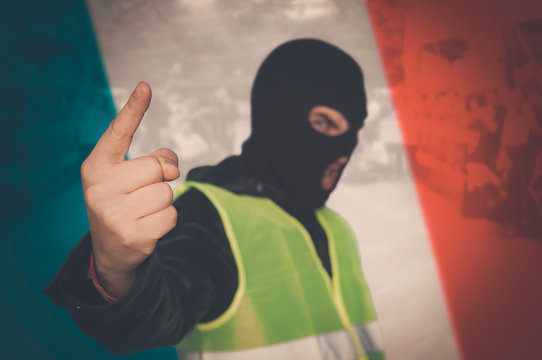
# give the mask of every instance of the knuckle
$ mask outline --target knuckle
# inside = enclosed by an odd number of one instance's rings
[[[165,202],[166,200],[170,204],[173,198],[173,192],[171,188],[167,183],[163,182],[159,183],[160,188],[160,192]]]
[[[110,122],[108,129],[106,131],[112,140],[119,141],[123,140],[126,138],[132,139],[132,137],[125,134],[119,121],[117,117],[114,120]]]
[[[88,158],[84,161],[83,161],[80,167],[80,173],[82,178],[84,178],[88,176],[89,170],[89,162]]]
[[[163,179],[162,172],[162,167],[159,161],[159,160],[154,157],[150,156],[146,156],[145,158],[147,163],[146,165],[147,171],[149,171],[157,181],[161,181]]]
[[[120,233],[119,238],[121,243],[124,247],[134,249],[132,250],[137,250],[141,247],[143,238],[140,231],[132,224],[132,226],[124,228]]]
[[[114,137],[118,135],[118,128],[117,124],[116,119],[113,119],[110,123],[107,130],[105,131],[107,132],[112,136]]]
[[[102,211],[101,215],[104,226],[108,229],[116,234],[122,239],[129,228],[126,225],[127,220],[122,210],[119,207],[115,206],[114,207],[110,207]]]
[[[133,248],[137,243],[135,236],[137,236],[136,235],[132,229],[126,227],[119,231],[118,238],[119,243],[124,247],[129,248]]]
[[[131,115],[135,115],[137,113],[133,98],[132,96],[131,96],[126,103],[124,107],[127,113]]]
[[[97,166],[98,165],[97,161],[90,155],[81,163],[80,170],[80,174],[83,184],[87,183],[94,182],[100,178],[95,174],[102,169]]]
[[[172,229],[175,225],[176,225],[178,216],[178,214],[177,210],[174,206],[170,205],[167,209],[167,218]]]
[[[106,228],[110,229],[110,230],[118,226],[116,221],[117,217],[116,211],[112,208],[108,208],[101,212],[102,221]]]
[[[84,198],[87,204],[90,208],[95,209],[100,202],[101,197],[99,188],[96,186],[92,186],[92,185],[88,187],[87,187],[85,191],[84,192]]]
[[[155,239],[162,237],[172,230],[176,226],[177,220],[177,210],[172,206],[167,207],[169,208],[164,209],[153,232]]]

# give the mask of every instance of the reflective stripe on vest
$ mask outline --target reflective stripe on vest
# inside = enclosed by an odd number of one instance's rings
[[[353,233],[348,225],[339,215],[327,208],[317,209],[315,214],[328,239],[332,275],[331,279],[322,265],[307,230],[298,221],[269,199],[235,194],[210,184],[187,182],[174,189],[175,197],[179,196],[191,187],[195,187],[211,201],[220,216],[237,265],[239,285],[230,307],[216,319],[207,323],[201,323],[176,346],[182,352],[207,352],[215,354],[248,350],[261,351],[277,343],[288,347],[287,343],[313,338],[328,342],[332,338],[342,339],[347,334],[349,347],[353,348],[358,359],[382,358],[384,354],[372,351],[381,348],[373,346],[371,332],[364,333],[360,327],[351,324],[368,324],[376,319],[370,295],[362,274],[357,244]],[[326,349],[336,349],[334,345]]]
[[[281,343],[253,349],[234,351],[217,352],[179,351],[179,360],[265,360],[278,359],[282,360],[297,359],[324,360],[347,359],[357,359],[356,350],[346,329],[334,332],[306,337]],[[378,325],[375,321],[370,323],[354,326],[355,330],[363,344],[365,349],[370,353],[366,358],[370,360],[380,360],[384,359],[383,348],[380,337]]]

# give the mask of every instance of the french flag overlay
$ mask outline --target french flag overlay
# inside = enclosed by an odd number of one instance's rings
[[[266,1],[172,0],[137,1],[129,0],[20,1],[0,4],[0,224],[0,306],[2,310],[0,359],[118,359],[80,332],[67,313],[50,302],[40,291],[55,275],[69,252],[88,230],[78,168],[138,81],[147,80],[153,88],[153,102],[135,137],[129,156],[140,157],[160,147],[170,147],[179,154],[183,176],[194,166],[210,164],[237,152],[250,130],[249,88],[260,62],[277,45],[292,38],[313,37],[329,41],[350,53],[362,66],[366,79],[369,113],[356,150],[328,205],[346,218],[358,238],[364,273],[371,289],[385,345],[387,360],[507,359],[542,360],[542,3],[538,0],[369,0],[363,1],[325,0]],[[121,357],[125,359],[177,359],[174,348],[163,348]]]

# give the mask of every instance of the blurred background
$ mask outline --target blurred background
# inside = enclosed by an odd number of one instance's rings
[[[61,1],[46,5],[34,0],[0,5],[1,42],[0,125],[1,294],[3,349],[8,358],[80,359],[115,358],[81,333],[63,310],[56,307],[40,292],[58,270],[68,252],[88,230],[78,168],[138,81],[145,80],[153,87],[153,102],[135,137],[129,156],[139,157],[166,146],[180,154],[181,180],[193,166],[213,164],[237,152],[250,131],[250,88],[259,64],[274,47],[292,38],[313,37],[329,41],[351,54],[362,66],[366,79],[369,113],[356,150],[329,204],[347,219],[358,236],[364,271],[372,292],[389,359],[542,359],[542,288],[539,284],[542,270],[542,6],[539,1],[368,0],[364,1],[330,0],[241,0]],[[166,348],[124,357],[129,359],[176,358],[174,350]]]

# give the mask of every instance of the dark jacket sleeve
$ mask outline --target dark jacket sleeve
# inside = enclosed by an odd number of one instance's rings
[[[217,211],[205,196],[195,189],[191,189],[175,202],[178,213],[177,226],[158,241],[155,250],[137,269],[138,275],[134,287],[123,297],[112,303],[105,301],[94,287],[87,275],[92,244],[88,233],[72,251],[56,277],[43,291],[54,302],[67,310],[82,331],[113,353],[122,354],[146,350],[152,348],[176,344],[199,322],[211,321],[225,311],[233,299],[238,283],[235,261]]]

